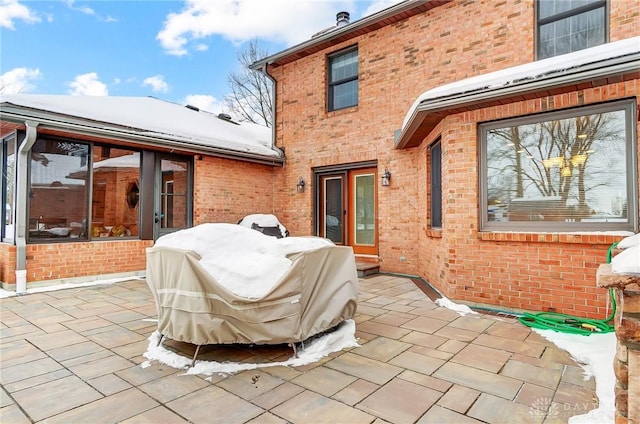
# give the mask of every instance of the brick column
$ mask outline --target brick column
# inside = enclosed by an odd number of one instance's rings
[[[609,264],[600,264],[597,273],[597,285],[602,288],[613,288],[617,305],[617,309],[615,317],[615,329],[617,340],[617,350],[613,365],[616,377],[615,396],[616,413],[615,418],[616,424],[640,424],[640,275],[624,274],[613,273]]]

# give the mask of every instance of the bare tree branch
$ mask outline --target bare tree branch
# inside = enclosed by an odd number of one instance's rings
[[[272,113],[272,98],[271,94],[272,82],[264,73],[252,70],[248,67],[253,63],[267,56],[268,52],[260,47],[256,40],[252,40],[244,51],[238,53],[238,59],[242,67],[240,71],[232,73],[227,77],[231,92],[224,97],[225,102],[230,111],[235,114],[240,121],[251,122],[271,127],[273,118]]]

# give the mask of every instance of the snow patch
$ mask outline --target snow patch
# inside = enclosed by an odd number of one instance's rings
[[[615,423],[615,395],[614,390],[616,379],[613,368],[613,364],[616,351],[616,333],[592,334],[587,336],[563,333],[547,330],[534,329],[534,331],[560,348],[568,352],[577,363],[583,368],[585,381],[594,376],[596,383],[596,393],[599,403],[599,407],[582,415],[574,416],[569,419],[569,424],[594,424]]]
[[[214,374],[228,375],[237,373],[241,371],[277,366],[302,366],[315,362],[331,353],[348,348],[360,346],[355,337],[355,320],[346,320],[334,331],[312,340],[298,351],[298,356],[285,361],[266,363],[247,363],[223,362],[196,360],[194,366],[190,367],[192,360],[167,349],[162,344],[158,345],[160,334],[156,331],[150,336],[147,350],[143,355],[146,359],[179,369],[186,369],[186,374],[200,374],[210,376]],[[140,365],[146,368],[148,360]]]

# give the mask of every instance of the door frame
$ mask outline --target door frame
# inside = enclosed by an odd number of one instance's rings
[[[185,228],[189,228],[193,226],[193,157],[166,153],[156,153],[155,157],[154,172],[154,191],[153,196],[154,202],[153,215],[153,238],[156,240],[163,235],[177,231],[184,228],[167,228],[162,226],[166,223],[167,218],[161,214],[163,201],[162,192],[165,186],[165,182],[163,178],[161,166],[163,160],[168,161],[177,161],[185,163],[187,167],[186,193],[185,194],[186,207]]]
[[[343,185],[343,203],[346,213],[343,214],[343,235],[344,245],[353,247],[356,254],[369,255],[377,255],[379,250],[378,241],[378,207],[377,203],[378,191],[377,181],[378,161],[367,161],[354,163],[312,168],[314,181],[313,216],[313,225],[314,235],[321,236],[323,221],[321,214],[324,205],[323,200],[323,189],[322,182],[325,177],[343,175],[344,180]],[[353,185],[352,181],[357,174],[366,168],[373,172],[374,178],[374,213],[375,237],[373,246],[358,246],[353,243],[354,236],[353,223],[353,210],[354,204]]]

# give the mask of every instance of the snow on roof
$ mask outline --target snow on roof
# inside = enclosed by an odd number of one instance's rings
[[[640,37],[634,37],[574,52],[524,64],[442,85],[426,91],[417,98],[407,113],[403,122],[403,129],[408,124],[419,105],[424,102],[441,98],[490,89],[499,88],[535,80],[547,76],[564,73],[570,70],[610,59],[640,53]]]
[[[247,122],[237,123],[218,118],[215,114],[190,108],[151,97],[95,96],[42,95],[24,94],[13,94],[0,96],[0,112],[11,105],[19,107],[28,117],[39,112],[66,116],[61,121],[77,118],[92,121],[90,127],[100,129],[116,126],[130,134],[150,136],[165,140],[186,142],[205,147],[215,147],[270,157],[280,157],[280,152],[272,147],[271,128]]]

